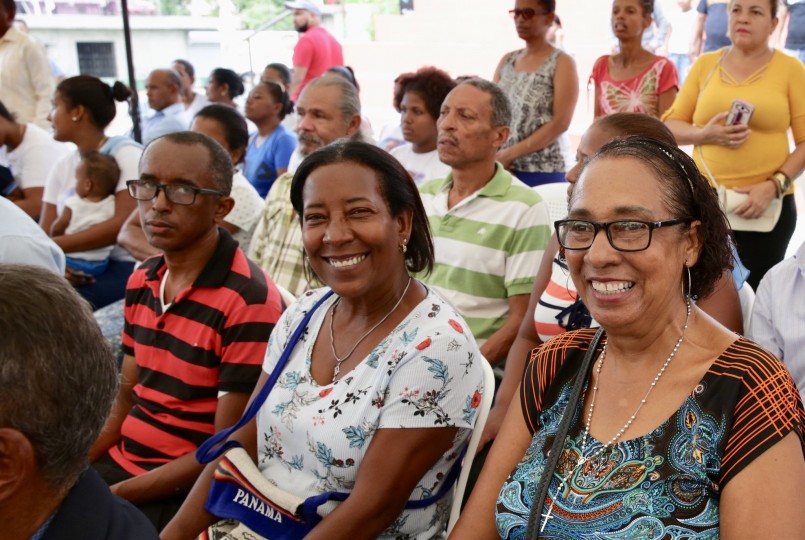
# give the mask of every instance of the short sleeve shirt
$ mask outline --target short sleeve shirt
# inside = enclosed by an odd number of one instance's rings
[[[306,76],[296,93],[292,96],[292,100],[296,102],[303,87],[312,79],[322,75],[327,69],[344,64],[342,46],[323,26],[313,26],[301,35],[294,49],[293,58],[293,65],[307,68]]]
[[[703,50],[704,53],[711,52],[731,45],[731,41],[728,35],[728,0],[700,0],[697,9],[698,13],[706,15],[705,30],[706,35]]]
[[[475,422],[477,409],[484,391],[480,352],[463,319],[435,293],[430,290],[428,296],[356,367],[336,382],[320,385],[310,376],[311,352],[327,311],[337,297],[332,296],[316,311],[258,415],[258,465],[265,476],[295,496],[306,497],[329,491],[349,492],[353,487],[363,458],[377,430],[390,429],[458,427],[454,445],[417,484],[408,500],[424,499],[437,492],[444,477],[453,465]],[[427,539],[438,537],[446,523],[449,504],[440,502],[422,509],[404,511],[379,538]],[[327,289],[317,289],[302,296],[283,315],[270,341],[263,368],[268,374],[273,370],[289,338],[304,315],[325,293]],[[319,509],[320,515],[328,515],[338,504],[331,501]]]
[[[132,393],[133,407],[121,426],[121,441],[110,450],[111,457],[129,473],[137,475],[192,452],[214,432],[219,392],[251,393],[260,375],[260,363],[265,353],[268,340],[281,311],[281,302],[278,290],[262,271],[246,257],[226,230],[219,228],[219,240],[215,250],[194,283],[176,296],[163,312],[160,294],[160,285],[167,269],[164,256],[154,257],[144,262],[131,276],[127,286],[124,311],[125,321],[122,342],[123,352],[136,359],[138,379]]]
[[[630,79],[624,80],[612,80],[609,70],[609,54],[599,58],[594,65],[591,77],[599,91],[599,104],[602,115],[607,115],[618,112],[636,112],[659,116],[659,96],[665,92],[679,85],[678,74],[675,65],[665,57],[657,56],[649,67],[642,73]]]
[[[741,337],[722,352],[674,415],[646,435],[617,443],[601,454],[601,443],[590,437],[585,445],[582,434],[584,421],[581,403],[577,404],[564,450],[550,483],[546,505],[555,498],[554,509],[543,534],[548,538],[610,537],[617,538],[646,537],[636,531],[653,530],[652,538],[718,538],[719,502],[723,487],[752,461],[793,431],[802,441],[805,412],[792,379],[780,361],[752,342]],[[521,385],[521,407],[533,440],[519,464],[504,483],[497,502],[496,525],[502,538],[523,538],[531,505],[530,499],[540,478],[563,413],[568,405],[573,379],[596,330],[586,330],[564,333],[533,351]],[[564,470],[571,474],[560,496],[556,496]],[[574,471],[581,456],[591,458],[588,463]]]

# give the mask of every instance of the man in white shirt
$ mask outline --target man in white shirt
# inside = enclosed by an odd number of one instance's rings
[[[44,47],[31,37],[19,31],[13,24],[16,13],[15,0],[0,0],[0,95],[7,108],[14,114],[17,121],[21,123],[31,122],[49,131],[50,125],[47,119],[50,108],[50,102],[54,89],[54,82]]]
[[[64,276],[65,268],[65,256],[62,250],[52,239],[48,237],[38,224],[12,202],[0,196],[0,215],[3,219],[0,223],[0,264],[26,264],[38,266],[51,271],[60,276]]]
[[[805,241],[795,254],[774,266],[765,274],[758,287],[749,326],[748,337],[774,354],[786,364],[801,394],[805,395],[805,301]]]
[[[172,69],[158,69],[151,72],[146,80],[146,92],[149,106],[153,111],[144,119],[142,138],[142,143],[146,145],[153,140],[163,135],[188,129],[184,106],[180,100],[182,84],[180,76]]]

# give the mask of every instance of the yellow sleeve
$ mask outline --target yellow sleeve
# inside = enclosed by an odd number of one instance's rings
[[[791,113],[791,127],[795,144],[799,144],[805,141],[805,65],[793,57],[788,68],[790,75],[788,91],[789,101],[789,106]]]
[[[692,66],[672,105],[663,114],[661,120],[665,121],[670,119],[683,121],[694,124],[694,115],[699,97],[704,87],[712,76],[722,51],[701,55]]]

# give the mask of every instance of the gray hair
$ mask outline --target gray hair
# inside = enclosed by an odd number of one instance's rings
[[[499,127],[504,126],[510,128],[511,120],[511,110],[508,97],[498,85],[490,81],[480,78],[470,78],[462,81],[459,85],[470,85],[490,95],[492,118],[492,127]]]
[[[361,114],[361,106],[358,91],[354,85],[342,77],[334,74],[329,74],[311,80],[304,89],[316,87],[337,87],[340,91],[340,98],[338,107],[341,112],[344,123],[348,125],[352,118],[357,115],[359,118]]]
[[[142,155],[141,160],[145,157],[148,148],[157,141],[162,139],[167,140],[176,144],[187,146],[200,145],[204,146],[208,153],[209,159],[209,171],[212,177],[217,190],[228,196],[231,192],[234,169],[232,164],[231,157],[225,149],[215,140],[203,134],[189,131],[171,133],[157,138],[148,145]]]
[[[62,278],[55,279],[51,272],[34,266],[0,264],[0,326],[4,333],[0,346],[0,426],[15,429],[26,436],[34,450],[39,473],[43,479],[55,488],[71,487],[86,466],[89,450],[101,432],[116,395],[117,385],[117,367],[109,347],[96,322],[88,303]]]
[[[180,91],[182,87],[182,83],[181,78],[179,74],[176,70],[169,68],[160,68],[152,71],[149,75],[150,76],[158,73],[166,75],[169,83],[174,86]]]

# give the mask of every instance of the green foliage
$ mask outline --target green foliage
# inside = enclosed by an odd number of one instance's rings
[[[243,27],[249,29],[255,29],[286,11],[283,0],[233,0],[236,7],[241,17]],[[289,17],[279,22],[270,29],[274,30],[293,30],[293,26],[292,19]]]
[[[188,2],[185,0],[160,0],[160,14],[165,15],[189,15]]]

